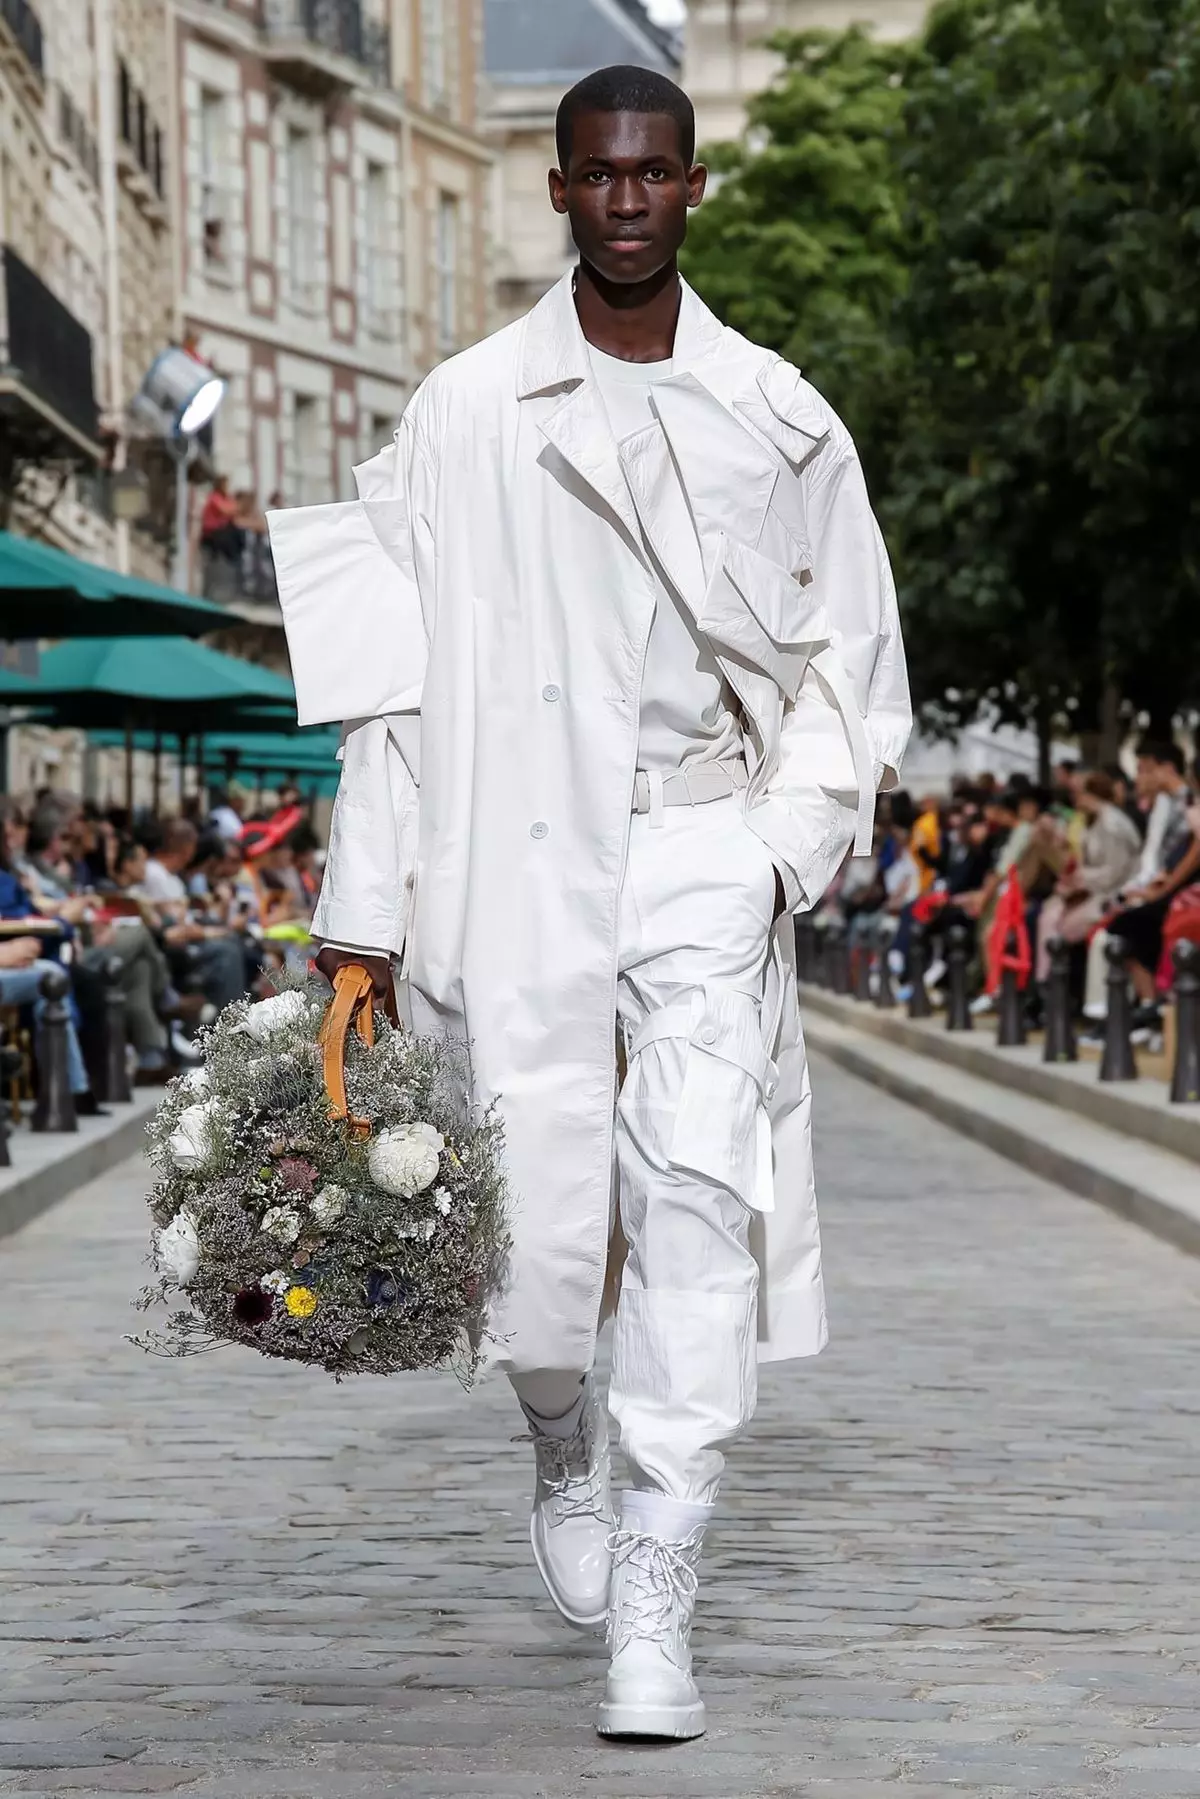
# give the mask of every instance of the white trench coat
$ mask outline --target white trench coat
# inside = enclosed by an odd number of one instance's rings
[[[567,277],[523,319],[437,368],[411,400],[392,445],[357,470],[358,501],[273,513],[269,524],[302,724],[344,721],[343,766],[315,932],[339,943],[400,953],[414,1028],[451,1031],[469,1040],[477,1098],[501,1105],[515,1206],[511,1286],[494,1311],[494,1360],[517,1370],[588,1366],[601,1301],[609,1231],[615,1091],[616,929],[638,747],[640,680],[655,600],[643,542],[647,538],[716,653],[747,720],[747,819],[773,853],[793,912],[815,905],[850,847],[869,849],[876,789],[894,783],[912,719],[893,586],[853,445],[840,420],[789,364],[726,329],[685,286],[671,376],[653,387],[657,421],[617,445],[592,376]],[[810,1094],[796,994],[791,919],[778,924],[764,1016],[774,1073],[761,1090],[775,1173],[750,1196],[761,1263],[760,1352],[765,1360],[818,1353],[826,1334],[809,1126]],[[711,1115],[710,1164],[746,1161],[723,1116]]]

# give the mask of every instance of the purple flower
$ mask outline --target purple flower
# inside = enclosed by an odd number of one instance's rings
[[[390,1270],[376,1269],[369,1272],[365,1285],[365,1295],[367,1304],[374,1309],[383,1310],[404,1302],[410,1297],[411,1289],[406,1282],[398,1279]]]
[[[278,1164],[278,1171],[283,1189],[310,1198],[315,1191],[318,1179],[318,1171],[314,1165],[300,1157],[283,1157]]]

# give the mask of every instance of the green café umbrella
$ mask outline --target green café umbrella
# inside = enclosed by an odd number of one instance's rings
[[[264,724],[277,731],[295,719],[295,701],[291,678],[185,638],[121,637],[77,639],[57,644],[42,655],[39,675],[31,678],[0,669],[0,704],[36,708],[40,720],[83,728],[151,729],[183,735],[237,727],[244,718],[250,731]]]
[[[84,561],[52,546],[0,530],[0,638],[7,640],[125,635],[198,635],[238,622],[225,609],[161,585]]]

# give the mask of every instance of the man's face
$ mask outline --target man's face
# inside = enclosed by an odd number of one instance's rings
[[[1144,799],[1154,799],[1161,790],[1163,766],[1151,757],[1138,756],[1136,767],[1136,789],[1139,796]]]
[[[123,886],[138,885],[145,877],[147,857],[144,848],[140,845],[128,852],[121,862],[117,871],[118,882]]]
[[[701,165],[684,166],[677,123],[670,115],[590,112],[576,118],[568,170],[550,172],[550,194],[555,210],[570,217],[574,240],[584,260],[609,282],[632,285],[652,278],[672,261],[686,237],[688,208],[700,205],[708,173]]]

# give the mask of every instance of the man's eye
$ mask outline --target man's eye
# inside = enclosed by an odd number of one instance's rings
[[[648,171],[648,179],[655,180],[664,180],[668,178],[668,172],[663,168],[655,168]]]

